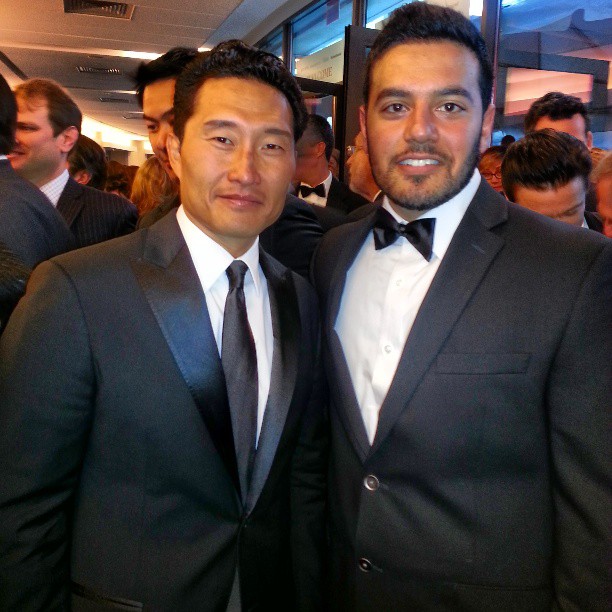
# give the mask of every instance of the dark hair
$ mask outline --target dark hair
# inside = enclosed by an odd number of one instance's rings
[[[510,200],[514,201],[516,187],[521,187],[542,190],[561,187],[577,177],[582,177],[586,189],[589,184],[589,176],[592,165],[590,154],[584,143],[569,134],[551,129],[545,129],[531,132],[508,147],[502,165],[502,184],[505,193]]]
[[[544,117],[549,117],[552,121],[568,119],[579,113],[584,119],[585,125],[585,132],[590,131],[590,122],[585,104],[579,98],[559,92],[549,92],[532,103],[525,117],[524,124],[524,129],[526,133],[533,132],[538,121]]]
[[[67,128],[74,127],[80,132],[82,119],[82,113],[74,101],[60,85],[54,81],[49,79],[36,78],[21,83],[15,89],[15,95],[17,99],[22,99],[28,104],[36,105],[36,101],[42,101],[48,108],[48,118],[53,130],[53,135],[57,136]]]
[[[107,178],[106,178],[104,190],[108,192],[117,192],[129,200],[133,179],[129,167],[114,160],[109,160],[107,163]]]
[[[512,134],[507,134],[502,137],[502,138],[499,145],[506,148],[517,140],[516,139]]]
[[[5,79],[0,74],[0,154],[5,155],[11,152],[13,148],[16,125],[17,111],[16,101],[14,95]]]
[[[198,50],[194,48],[174,47],[158,58],[147,63],[143,62],[139,65],[133,77],[136,88],[138,103],[142,109],[144,91],[147,86],[157,81],[172,78],[177,78],[183,70],[193,59],[199,55]]]
[[[375,40],[367,60],[363,93],[365,105],[368,104],[371,76],[374,65],[392,48],[400,44],[435,41],[450,41],[466,47],[474,53],[480,65],[479,82],[483,114],[491,102],[493,82],[493,71],[484,40],[471,22],[455,10],[422,2],[412,2],[393,11],[389,21]]]
[[[311,145],[322,141],[325,145],[325,156],[327,161],[329,161],[334,147],[334,135],[331,126],[325,118],[319,115],[314,114],[310,114],[307,118],[306,126],[302,138],[308,139]]]
[[[203,53],[180,74],[176,84],[174,102],[175,119],[174,124],[174,131],[179,139],[183,139],[185,124],[193,113],[198,92],[208,78],[226,78],[230,77],[254,80],[273,87],[285,96],[292,110],[294,138],[297,142],[304,130],[307,113],[300,88],[295,79],[281,60],[272,54],[248,45],[238,40],[230,40],[219,44],[209,52]]]
[[[69,172],[71,176],[82,170],[87,171],[90,175],[88,186],[101,190],[104,190],[107,173],[106,155],[104,149],[97,143],[93,140],[82,134],[81,134],[78,139],[76,144],[69,154],[67,159],[69,168]]]
[[[503,159],[507,149],[507,147],[499,145],[493,145],[485,150],[479,157],[479,163],[488,157],[492,157],[497,159],[501,161]]]

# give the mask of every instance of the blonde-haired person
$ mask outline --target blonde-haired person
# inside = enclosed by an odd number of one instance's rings
[[[139,217],[159,206],[167,204],[174,201],[178,195],[179,191],[178,184],[170,178],[158,159],[154,155],[145,161],[140,167],[136,173],[132,187],[130,199],[138,209]]]

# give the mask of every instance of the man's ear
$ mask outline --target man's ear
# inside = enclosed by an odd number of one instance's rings
[[[58,135],[57,140],[59,148],[62,153],[69,153],[73,149],[76,144],[79,137],[79,133],[78,129],[74,126],[70,126],[64,130]]]
[[[177,136],[173,132],[168,135],[166,142],[166,147],[170,164],[174,172],[180,181],[181,178],[181,165],[180,142]]]
[[[81,169],[83,170],[79,170],[72,175],[73,180],[80,184],[87,185],[90,181],[92,177],[90,173],[85,169]]]
[[[366,108],[364,104],[359,107],[359,118],[360,128],[363,138],[363,148],[367,155],[368,153],[369,155],[367,138],[366,117]]]
[[[316,153],[316,157],[320,157],[325,156],[325,151],[326,147],[325,143],[321,141],[317,143],[314,147],[314,149]]]
[[[493,130],[495,111],[495,105],[490,104],[484,113],[479,144],[480,153],[482,153],[491,146],[491,141]]]

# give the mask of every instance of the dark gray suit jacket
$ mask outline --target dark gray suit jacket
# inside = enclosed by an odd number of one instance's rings
[[[326,234],[312,262],[323,314],[324,365],[330,381],[332,449],[329,489],[333,608],[352,612],[405,611],[542,612],[552,610],[609,610],[609,562],[612,501],[610,438],[610,399],[612,395],[612,242],[593,232],[566,226],[509,203],[483,182],[459,226],[414,322],[391,386],[383,403],[373,446],[369,444],[341,345],[334,328],[347,272],[372,227],[374,214]],[[356,332],[367,322],[355,321]]]
[[[360,207],[368,203],[368,201],[360,195],[354,192],[346,185],[335,178],[332,178],[332,182],[330,188],[327,199],[327,206],[338,210],[346,214],[348,214]]]
[[[222,368],[201,285],[174,215],[169,215],[153,226],[114,241],[64,255],[40,266],[32,276],[30,290],[16,309],[0,344],[0,535],[0,610],[87,609],[226,610],[238,558],[243,609],[264,610],[319,610],[327,442],[318,371],[319,321],[315,295],[308,283],[262,252],[260,261],[269,286],[274,342],[271,386],[248,498],[240,499],[231,424]]]
[[[87,246],[127,234],[135,229],[137,218],[137,209],[133,204],[123,197],[108,193],[80,184],[70,177],[57,204],[57,209],[65,219],[73,233],[78,247]]]

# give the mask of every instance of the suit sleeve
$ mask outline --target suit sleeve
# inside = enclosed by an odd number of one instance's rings
[[[95,379],[88,334],[75,289],[64,271],[55,262],[45,262],[33,273],[26,294],[17,307],[0,342],[0,472],[2,479],[0,490],[0,610],[67,610],[70,512],[90,425]]]
[[[584,281],[556,355],[550,375],[547,395],[550,427],[551,456],[553,465],[553,501],[555,509],[554,610],[591,612],[609,610],[610,554],[612,515],[612,466],[610,448],[610,412],[612,393],[612,245],[607,245],[593,264]]]
[[[291,467],[291,522],[292,552],[297,599],[296,610],[318,612],[325,610],[325,598],[326,514],[328,452],[329,438],[325,388],[320,358],[320,332],[317,313],[317,306],[312,293],[311,320],[310,331],[316,351],[310,398],[302,419],[300,432]]]

